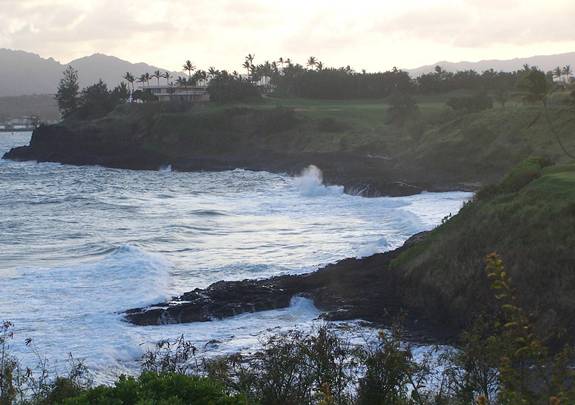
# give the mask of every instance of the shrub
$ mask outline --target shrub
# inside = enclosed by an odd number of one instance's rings
[[[359,380],[358,393],[358,404],[395,404],[399,405],[404,404],[423,403],[423,398],[419,392],[421,377],[425,378],[429,370],[414,360],[412,352],[409,347],[402,346],[402,341],[399,329],[395,328],[388,334],[380,331],[378,342],[373,346],[367,346],[360,351],[361,364],[365,366],[365,375]]]
[[[463,97],[453,97],[447,100],[446,104],[454,110],[466,113],[478,112],[493,108],[493,102],[492,98],[488,96],[486,92],[482,92],[471,96]]]
[[[318,120],[317,127],[318,131],[333,133],[343,132],[350,128],[347,123],[335,119],[330,117],[329,117]]]
[[[225,103],[261,98],[257,86],[250,82],[234,75],[222,74],[211,79],[207,89],[210,96],[210,101]]]
[[[410,119],[417,117],[419,110],[415,99],[408,93],[395,91],[389,98],[389,103],[390,105],[387,111],[389,118],[389,122],[402,126]]]
[[[475,198],[477,201],[486,200],[502,193],[513,193],[518,191],[528,184],[542,175],[542,170],[552,164],[551,161],[545,158],[537,157],[531,157],[521,162],[511,170],[499,184],[487,185],[478,192]]]
[[[138,378],[121,376],[114,386],[100,386],[85,391],[81,394],[63,401],[62,405],[76,405],[117,404],[121,405],[144,404],[171,405],[202,405],[206,404],[221,405],[231,405],[248,404],[243,398],[226,394],[223,386],[209,379],[195,376],[190,376],[174,373],[165,373],[159,374],[151,372],[144,372]]]

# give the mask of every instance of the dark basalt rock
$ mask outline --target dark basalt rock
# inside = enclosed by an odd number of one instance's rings
[[[214,152],[200,151],[193,145],[179,144],[180,156],[167,156],[158,151],[158,147],[150,147],[147,143],[145,131],[141,128],[115,126],[109,127],[96,124],[85,123],[73,126],[63,125],[41,126],[33,131],[30,145],[14,148],[4,155],[4,159],[19,160],[35,160],[39,162],[56,162],[75,165],[98,165],[106,167],[143,170],[156,170],[169,164],[176,171],[218,171],[238,169],[259,170],[296,175],[309,165],[315,165],[322,169],[325,185],[343,185],[345,193],[358,194],[368,197],[385,195],[396,196],[417,194],[424,190],[432,191],[461,190],[466,188],[459,184],[448,184],[424,181],[421,174],[412,177],[418,181],[406,181],[401,174],[394,171],[392,161],[368,154],[348,152],[312,153],[308,152],[290,153],[282,153],[262,149],[256,144],[245,145],[238,143]]]
[[[317,307],[323,311],[322,318],[329,320],[342,320],[361,319],[372,322],[381,323],[388,323],[404,309],[397,293],[397,282],[394,274],[389,268],[389,264],[403,249],[417,242],[423,237],[423,233],[410,238],[400,249],[360,259],[346,259],[308,274],[280,276],[261,280],[223,281],[215,283],[204,289],[196,289],[166,302],[148,307],[132,309],[123,313],[128,322],[138,325],[157,325],[161,324],[199,322],[225,318],[244,313],[283,308],[288,307],[293,296],[298,295],[312,299]],[[450,335],[451,331],[445,328],[434,328],[430,321],[417,322],[416,314],[407,317],[406,322],[411,329],[416,331],[425,325],[426,335],[437,337]]]
[[[107,167],[130,169],[156,170],[168,161],[166,157],[156,152],[143,149],[129,138],[111,137],[106,134],[101,133],[97,127],[87,127],[76,132],[65,126],[59,125],[39,126],[34,131],[29,145],[13,148],[3,156],[4,159],[17,160],[35,160],[39,162],[55,162],[76,165],[99,165]]]

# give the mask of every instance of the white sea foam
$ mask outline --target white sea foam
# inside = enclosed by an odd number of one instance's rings
[[[299,190],[301,195],[307,197],[313,197],[331,195],[339,195],[343,194],[344,188],[341,186],[325,186],[323,183],[323,175],[321,170],[314,165],[310,165],[302,171],[301,175],[295,178],[295,183]]]
[[[398,247],[412,234],[434,227],[446,215],[457,212],[470,193],[428,193],[415,196],[390,198],[365,198],[344,194],[342,187],[324,185],[319,168],[309,167],[298,179],[270,173],[239,170],[214,173],[179,173],[174,176],[156,172],[3,161],[0,192],[0,319],[11,319],[16,325],[15,351],[25,360],[32,360],[24,344],[25,337],[32,337],[40,352],[56,362],[66,360],[68,352],[85,359],[101,381],[112,378],[116,373],[134,371],[145,347],[158,340],[183,334],[201,348],[213,338],[221,342],[205,349],[214,354],[251,349],[262,335],[295,327],[311,327],[319,314],[312,303],[296,297],[289,308],[239,316],[225,320],[195,324],[137,327],[123,321],[120,313],[127,309],[157,302],[172,296],[219,281],[309,272],[324,264],[355,256],[360,257]],[[20,134],[4,138],[0,135],[0,155],[10,147],[28,143]]]

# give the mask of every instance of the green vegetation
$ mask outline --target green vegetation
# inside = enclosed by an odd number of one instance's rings
[[[497,185],[486,187],[477,194],[475,200],[466,205],[459,213],[431,232],[421,246],[406,251],[397,258],[393,265],[402,286],[403,301],[420,313],[430,316],[442,312],[444,322],[460,328],[466,326],[483,311],[493,311],[494,304],[482,273],[483,256],[493,251],[500,252],[507,265],[507,272],[519,294],[520,305],[535,316],[537,331],[549,342],[563,341],[567,335],[558,333],[563,329],[571,335],[574,331],[575,302],[573,298],[575,279],[573,272],[575,237],[575,173],[574,165],[550,166],[546,159],[530,159],[518,166]]]
[[[78,105],[77,100],[79,88],[78,79],[78,72],[70,66],[63,72],[63,77],[60,82],[57,91],[56,98],[62,117],[66,118],[76,110]]]
[[[211,101],[225,103],[242,101],[261,98],[257,87],[250,81],[231,75],[224,71],[225,72],[216,72],[211,79],[207,89]]]
[[[249,403],[240,397],[226,394],[224,387],[210,379],[194,376],[171,373],[155,374],[157,373],[144,372],[137,378],[121,376],[112,387],[102,386],[88,389],[73,397],[63,397],[61,401],[55,402],[64,405],[79,405],[108,404],[129,405],[133,404],[182,405],[203,405],[207,404],[220,405],[239,405]]]
[[[260,350],[253,355],[235,355],[213,359],[197,359],[196,348],[182,338],[172,341],[161,341],[142,358],[142,373],[137,377],[122,376],[111,386],[91,386],[88,370],[79,363],[75,363],[67,377],[50,378],[44,361],[38,371],[23,370],[10,354],[11,324],[6,322],[0,332],[0,403],[8,405],[22,405],[171,404],[224,404],[351,405],[355,404],[430,405],[499,404],[506,405],[567,404],[575,401],[574,374],[569,362],[573,353],[569,345],[552,352],[537,334],[529,316],[520,304],[514,285],[501,260],[495,253],[486,257],[486,268],[481,273],[496,304],[492,313],[481,315],[461,337],[457,350],[441,350],[418,358],[399,327],[395,326],[363,344],[357,345],[341,338],[335,330],[325,325],[309,333],[294,331],[265,338]]]

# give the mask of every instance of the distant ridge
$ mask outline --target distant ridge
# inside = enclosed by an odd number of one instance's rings
[[[157,70],[166,70],[144,63],[132,63],[113,56],[98,53],[71,61],[69,64],[63,64],[51,58],[43,58],[36,54],[23,51],[0,48],[0,97],[42,94],[52,94],[56,92],[57,85],[66,66],[71,65],[79,71],[80,82],[81,88],[94,83],[101,78],[110,87],[116,86],[122,79],[123,74],[128,71],[137,76],[147,72],[151,73]],[[551,70],[557,66],[571,65],[575,68],[575,52],[552,55],[544,55],[504,60],[484,60],[476,62],[450,62],[444,61],[429,65],[406,70],[414,77],[434,70],[437,65],[448,71],[453,71],[473,69],[479,72],[493,68],[498,71],[511,71],[519,69],[525,64],[538,67],[546,71]],[[184,75],[180,72],[170,72],[174,75]]]
[[[558,66],[570,65],[575,68],[575,52],[550,55],[542,55],[504,60],[483,60],[475,62],[469,62],[465,61],[459,62],[454,62],[442,61],[434,64],[422,66],[414,69],[406,69],[413,77],[426,73],[432,72],[436,66],[441,66],[444,70],[452,72],[471,69],[480,72],[491,69],[498,71],[512,71],[520,69],[526,64],[539,67],[541,70],[548,71]]]
[[[113,56],[101,54],[96,54],[74,60],[67,64],[63,64],[51,58],[43,58],[36,54],[23,51],[0,48],[0,97],[41,94],[51,94],[55,93],[59,81],[65,68],[70,65],[79,71],[80,86],[84,87],[101,79],[112,88],[122,81],[123,74],[128,71],[137,76],[147,72],[152,73],[156,70],[166,70],[143,63],[132,63]]]

